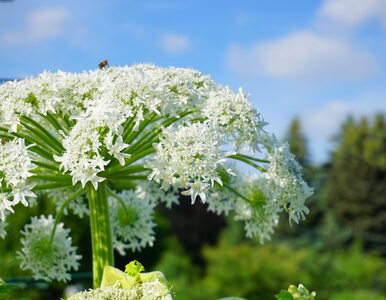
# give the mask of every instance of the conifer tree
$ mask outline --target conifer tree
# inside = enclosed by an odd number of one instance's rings
[[[360,240],[367,249],[371,249],[386,254],[386,126],[385,115],[380,114],[371,119],[364,117],[359,120],[349,119],[345,122],[338,137],[338,146],[332,157],[332,165],[326,195],[326,204],[330,212],[330,231],[327,239],[331,246],[346,244],[353,240]]]

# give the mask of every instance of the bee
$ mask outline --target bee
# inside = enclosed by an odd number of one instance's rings
[[[98,65],[100,69],[106,69],[104,68],[109,67],[109,64],[107,59],[105,60],[103,60],[103,61],[98,64],[100,65]]]

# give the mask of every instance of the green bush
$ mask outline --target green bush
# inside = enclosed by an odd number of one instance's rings
[[[386,300],[386,295],[382,295],[378,293],[375,293],[371,291],[355,291],[353,292],[349,291],[345,291],[347,292],[342,292],[334,295],[329,299],[332,300]]]
[[[175,245],[163,255],[163,258],[157,268],[163,271],[169,280],[175,285],[176,299],[185,300],[207,299],[209,300],[232,296],[242,297],[251,300],[271,299],[276,292],[292,283],[302,283],[311,289],[317,291],[317,300],[331,300],[333,296],[338,298],[340,291],[353,291],[352,294],[362,296],[360,290],[373,291],[373,294],[368,293],[369,300],[372,295],[380,295],[386,291],[386,264],[383,259],[375,255],[365,254],[359,244],[355,244],[347,250],[320,252],[314,250],[312,245],[299,249],[295,249],[284,243],[264,245],[257,245],[252,242],[231,240],[227,229],[216,247],[204,247],[203,256],[206,262],[206,269],[200,271],[194,267],[186,254],[180,248]],[[236,236],[237,232],[233,231],[231,235]]]
[[[303,250],[295,251],[285,246],[276,246],[270,245],[253,247],[246,243],[232,246],[231,246],[222,241],[217,248],[204,248],[204,255],[208,263],[207,273],[204,279],[204,284],[207,290],[211,291],[216,297],[235,296],[246,298],[250,300],[259,299],[272,299],[272,295],[284,287],[289,285],[294,282],[304,284],[311,287],[310,282],[310,278],[302,269],[302,263],[308,254]]]

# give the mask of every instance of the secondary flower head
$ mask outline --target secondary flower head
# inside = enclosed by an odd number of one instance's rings
[[[55,234],[52,240],[50,240],[54,224],[54,220],[50,214],[48,217],[42,216],[40,218],[32,217],[30,224],[27,224],[22,232],[23,238],[20,240],[23,246],[20,252],[18,252],[18,256],[21,262],[21,268],[31,270],[35,279],[43,279],[49,281],[53,280],[66,281],[70,280],[69,270],[78,270],[80,257],[76,252],[76,248],[72,244],[68,229],[64,229],[62,222],[57,225]]]
[[[265,181],[264,188],[264,192],[270,197],[276,200],[279,204],[285,208],[289,215],[289,218],[297,223],[304,218],[309,211],[305,204],[305,200],[312,195],[313,191],[302,178],[301,173],[301,167],[296,160],[294,155],[289,151],[289,145],[286,143],[280,143],[274,137],[272,140],[272,145],[268,147],[266,158],[270,163],[267,172],[263,173],[262,177]]]
[[[125,255],[126,250],[129,249],[133,251],[139,250],[147,246],[152,246],[155,239],[154,234],[154,228],[155,226],[153,214],[155,205],[147,199],[141,199],[135,191],[127,190],[118,193],[111,192],[109,198],[108,198],[110,206],[110,217],[112,225],[113,237],[113,246],[121,255]]]

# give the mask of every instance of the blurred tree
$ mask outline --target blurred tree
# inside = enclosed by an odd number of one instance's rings
[[[309,164],[309,153],[307,145],[307,141],[305,136],[302,131],[301,123],[299,118],[295,117],[290,124],[289,128],[286,135],[285,139],[289,144],[291,152],[295,155],[300,164],[304,167]]]
[[[385,115],[379,114],[372,119],[362,118],[358,121],[350,118],[343,124],[340,134],[335,138],[339,145],[332,155],[332,165],[327,186],[325,202],[328,207],[327,222],[324,233],[326,237],[327,246],[332,247],[347,244],[353,240],[361,240],[365,248],[378,251],[386,256],[386,124]]]

